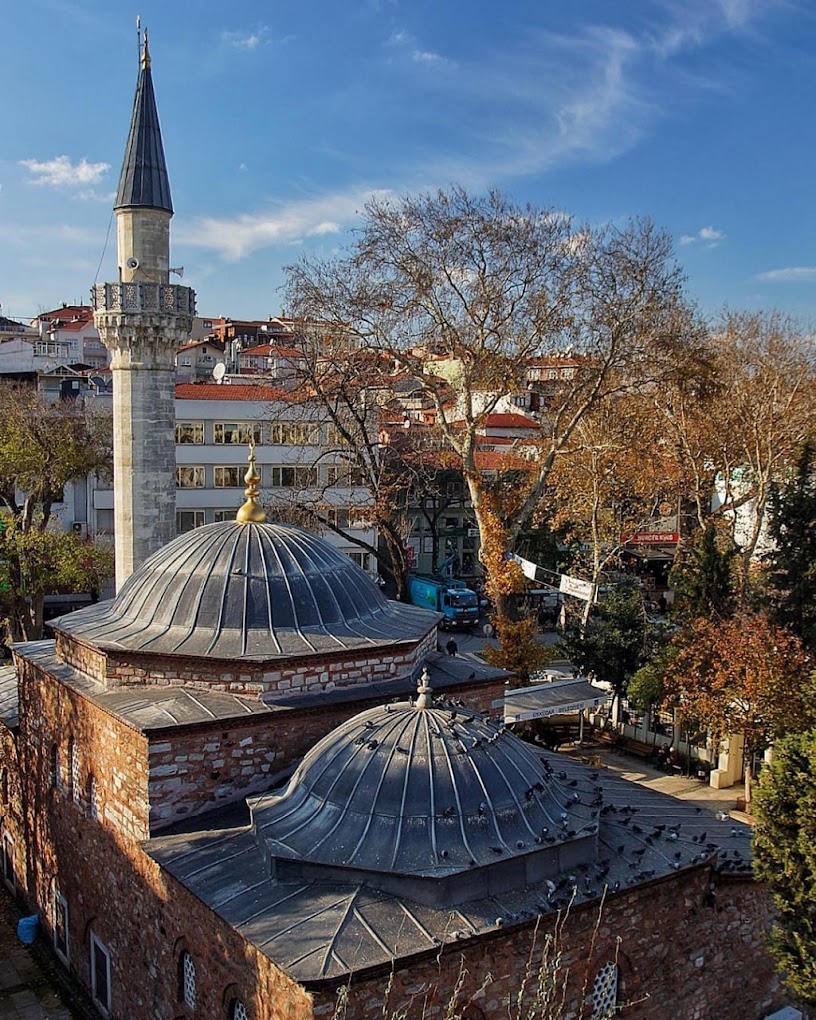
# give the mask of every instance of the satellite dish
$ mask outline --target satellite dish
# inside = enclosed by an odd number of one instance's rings
[[[212,374],[217,383],[221,383],[226,373],[226,366],[224,362],[217,362],[212,371]]]
[[[139,260],[131,256],[126,262],[126,267],[132,270],[138,268],[139,264]]]

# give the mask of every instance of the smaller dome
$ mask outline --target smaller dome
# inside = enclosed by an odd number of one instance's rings
[[[481,890],[475,873],[514,861],[513,875],[504,870],[502,881],[522,886],[575,860],[594,857],[600,807],[596,790],[588,780],[563,782],[547,756],[506,730],[465,709],[431,705],[426,693],[416,701],[367,710],[338,727],[311,749],[284,792],[250,801],[254,829],[280,874],[284,862],[314,865],[380,874],[383,880],[366,879],[367,884],[390,886],[395,875],[416,879],[447,878],[464,872],[468,886],[453,898],[470,898]]]
[[[127,581],[114,599],[76,612],[53,622],[56,629],[106,648],[228,659],[272,660],[285,657],[374,648],[381,645],[418,641],[434,627],[435,617],[425,610],[386,600],[368,575],[336,548],[310,531],[274,524],[230,521],[209,525],[181,535],[148,559]]]

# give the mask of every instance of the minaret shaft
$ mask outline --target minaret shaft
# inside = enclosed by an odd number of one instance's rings
[[[95,324],[112,357],[114,450],[114,507],[116,578],[117,590],[145,560],[175,536],[175,352],[189,337],[195,312],[195,293],[189,288],[169,284],[169,227],[173,212],[146,42],[116,202],[119,280],[92,288]]]

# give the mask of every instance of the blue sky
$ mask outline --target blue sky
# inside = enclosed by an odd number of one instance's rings
[[[137,77],[135,14],[149,28],[154,80],[175,206],[172,263],[183,267],[203,315],[262,318],[282,311],[283,268],[305,252],[329,255],[341,249],[371,193],[399,194],[460,183],[477,190],[496,185],[517,200],[568,211],[580,222],[619,222],[633,215],[649,215],[673,235],[692,297],[709,314],[722,309],[777,309],[816,323],[816,214],[813,109],[816,86],[816,3],[809,0],[342,0],[145,0],[130,10],[118,0],[19,0],[3,14],[3,95],[0,107],[0,301],[3,314],[24,318],[64,302],[85,301],[92,281],[116,278],[115,227],[104,249]]]

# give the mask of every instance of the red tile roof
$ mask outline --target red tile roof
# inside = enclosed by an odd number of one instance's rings
[[[241,351],[239,356],[269,356],[274,355],[279,357],[294,358],[298,359],[303,357],[301,352],[296,349],[274,344],[264,344],[254,347],[245,349]]]
[[[309,399],[302,392],[296,393],[265,385],[200,383],[178,383],[175,388],[176,399],[204,400],[271,401],[286,401],[291,402]]]
[[[541,425],[536,421],[524,415],[516,413],[494,413],[486,416],[483,423],[485,427],[504,428],[517,428],[540,429]]]

